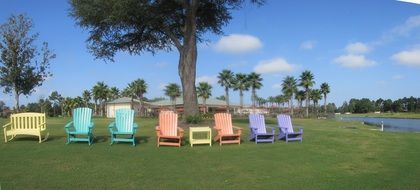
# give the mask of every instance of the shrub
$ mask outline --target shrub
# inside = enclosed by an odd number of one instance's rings
[[[186,122],[189,124],[197,124],[202,122],[203,121],[203,117],[199,114],[195,114],[197,115],[191,115],[186,117]]]

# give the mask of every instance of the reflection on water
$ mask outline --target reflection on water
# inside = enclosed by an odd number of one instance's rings
[[[338,117],[336,118],[340,120],[359,121],[364,122],[366,123],[375,125],[379,127],[381,126],[381,122],[383,122],[385,131],[401,131],[416,132],[420,132],[420,119],[409,119],[389,118],[385,118],[365,117]]]

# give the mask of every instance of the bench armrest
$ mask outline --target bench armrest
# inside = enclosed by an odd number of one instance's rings
[[[10,122],[8,123],[4,125],[3,124],[3,128],[7,128],[6,127],[11,125],[13,123]]]

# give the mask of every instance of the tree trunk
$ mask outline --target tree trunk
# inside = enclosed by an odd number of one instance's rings
[[[95,115],[98,115],[97,108],[97,99],[94,100],[95,102],[94,110],[95,109],[94,111]]]
[[[16,109],[15,109],[17,113],[20,111],[19,102],[19,94],[17,90],[15,90],[15,105]]]
[[[197,47],[196,30],[197,32],[196,23],[196,15],[198,4],[197,0],[192,0],[188,6],[185,20],[183,37],[183,42],[182,46],[178,48],[180,54],[180,58],[178,68],[181,81],[182,85],[184,106],[184,112],[185,116],[194,115],[199,114],[198,105],[196,91],[195,83],[196,79],[196,71],[197,51]]]
[[[143,94],[141,94],[139,95],[140,101],[140,116],[143,117],[144,115],[144,109],[143,98]]]
[[[327,101],[326,103],[327,96],[328,95],[324,94],[324,113],[326,116],[327,112]]]
[[[306,117],[309,117],[309,91],[307,91],[306,96],[306,104],[305,102],[306,110]]]
[[[252,92],[252,106],[254,111],[255,111],[256,103],[256,91],[253,87]]]
[[[205,115],[207,112],[206,100],[204,97],[203,99],[204,113]]]
[[[225,87],[225,98],[227,106],[227,113],[231,112],[230,111],[230,107],[229,96],[229,88],[227,87]]]
[[[242,114],[243,108],[243,91],[241,90],[239,91],[240,95],[240,108],[241,108],[239,113]]]

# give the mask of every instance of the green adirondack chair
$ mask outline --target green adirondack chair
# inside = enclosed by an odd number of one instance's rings
[[[135,145],[135,138],[134,136],[138,128],[138,126],[134,121],[134,110],[130,109],[118,109],[117,108],[116,113],[115,121],[110,124],[109,125],[109,130],[111,134],[111,145],[115,142],[131,142],[134,147]],[[119,137],[116,136],[119,135]]]
[[[93,140],[93,134],[94,124],[92,121],[92,109],[88,108],[77,108],[73,110],[73,121],[70,122],[65,125],[65,130],[67,134],[67,145],[71,142],[76,141],[88,142],[89,146],[92,144]]]

